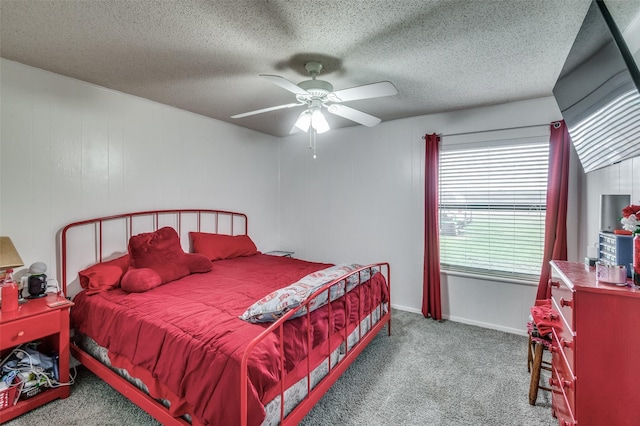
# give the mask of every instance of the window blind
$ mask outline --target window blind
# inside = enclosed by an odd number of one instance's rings
[[[445,147],[440,151],[439,186],[440,257],[443,269],[537,281],[542,263],[544,238],[548,160],[548,137],[530,137],[526,138],[483,142]]]

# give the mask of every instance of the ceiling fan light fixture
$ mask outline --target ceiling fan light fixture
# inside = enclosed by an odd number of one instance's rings
[[[299,114],[297,121],[295,122],[295,127],[307,133],[311,124],[311,116],[310,111],[306,110]]]
[[[331,129],[330,128],[329,125],[321,111],[318,108],[311,113],[311,124],[317,133],[324,133]]]
[[[318,133],[324,133],[331,129],[330,128],[328,123],[319,108],[317,109],[309,109],[304,111],[299,115],[295,124],[295,127],[307,133],[311,127]]]

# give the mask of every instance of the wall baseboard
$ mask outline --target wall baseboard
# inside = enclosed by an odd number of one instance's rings
[[[422,314],[421,310],[400,305],[393,304],[391,305],[393,309],[397,309],[402,311],[414,313],[422,315]]]
[[[527,335],[526,329],[519,329],[508,327],[502,326],[495,324],[482,322],[454,316],[443,315],[443,319],[484,328],[496,330],[519,335]],[[399,305],[392,304],[392,308],[397,309],[403,311],[414,313],[422,315],[421,311],[414,308],[407,307]]]
[[[443,315],[443,318],[452,321],[470,325],[478,326],[484,328],[496,330],[519,335],[527,335],[527,329],[520,329],[509,327],[507,327],[495,324],[482,322],[454,316],[449,316]]]

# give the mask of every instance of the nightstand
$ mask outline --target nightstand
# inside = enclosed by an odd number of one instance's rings
[[[54,294],[37,299],[31,299],[26,303],[19,306],[18,310],[11,312],[0,313],[0,352],[4,358],[15,346],[33,341],[38,340],[49,350],[58,352],[59,356],[58,366],[60,383],[69,383],[69,311],[73,303]],[[55,399],[59,398],[63,399],[68,397],[70,393],[70,386],[62,386],[48,389],[30,398],[18,401],[16,405],[0,410],[0,423],[5,422]],[[53,307],[47,306],[57,302],[64,303]]]
[[[295,252],[287,251],[269,251],[271,252],[267,252],[264,254],[269,255],[283,257],[289,257],[291,258],[294,253]]]

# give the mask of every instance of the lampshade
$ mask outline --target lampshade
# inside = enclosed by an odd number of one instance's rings
[[[301,113],[298,118],[294,126],[305,132],[308,132],[310,124],[311,124],[311,117],[310,112],[307,110]]]
[[[14,268],[25,265],[17,251],[10,238],[6,236],[0,236],[0,270],[5,270]]]
[[[318,109],[312,111],[311,118],[311,123],[314,129],[319,133],[324,133],[330,129],[328,124],[324,116],[320,110]]]
[[[305,132],[309,132],[308,131],[311,125],[317,133],[323,133],[331,129],[330,128],[324,116],[319,108],[313,108],[308,110],[303,111],[299,116],[294,126]]]

